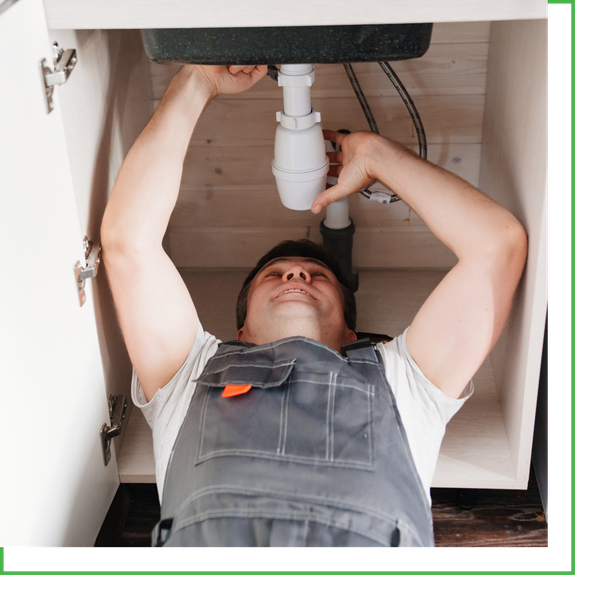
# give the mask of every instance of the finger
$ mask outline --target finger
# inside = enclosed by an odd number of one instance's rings
[[[266,73],[268,68],[267,65],[229,65],[229,72],[233,74],[238,73],[236,72],[242,71],[247,74],[251,73],[255,69]]]
[[[331,162],[329,163],[342,163],[343,153],[341,152],[328,152],[326,153]]]
[[[258,81],[259,80],[267,74],[268,70],[268,66],[266,65],[259,65],[254,67],[254,69],[250,74],[251,77],[254,82],[254,80]]]
[[[323,132],[323,136],[325,140],[328,140],[340,145],[341,146],[343,139],[349,134],[343,134],[336,131],[324,129]]]
[[[337,200],[349,195],[353,191],[346,188],[344,185],[338,184],[327,189],[316,197],[311,207],[311,211],[315,214],[317,214],[324,208]]]

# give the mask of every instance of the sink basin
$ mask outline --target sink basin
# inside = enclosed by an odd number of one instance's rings
[[[366,62],[401,60],[420,57],[426,52],[429,46],[433,24],[423,24],[349,25],[288,27],[166,29],[152,29],[140,30],[146,52],[151,59],[160,63],[181,63],[223,65],[236,64],[276,64]]]

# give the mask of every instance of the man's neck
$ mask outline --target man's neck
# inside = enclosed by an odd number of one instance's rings
[[[341,347],[347,341],[340,339],[339,332],[324,331],[317,327],[304,323],[289,323],[289,322],[277,327],[272,327],[259,331],[245,330],[241,340],[248,341],[260,345],[271,343],[286,338],[299,336],[314,340],[323,344],[339,352]]]

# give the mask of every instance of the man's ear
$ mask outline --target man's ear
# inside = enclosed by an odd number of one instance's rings
[[[237,337],[235,338],[239,341],[244,341],[244,332],[242,327],[237,333]]]
[[[352,342],[357,340],[357,336],[355,332],[351,330],[348,330],[348,334],[347,336],[346,343]]]

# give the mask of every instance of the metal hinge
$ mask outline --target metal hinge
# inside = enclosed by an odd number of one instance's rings
[[[82,307],[86,300],[85,287],[86,279],[91,278],[96,276],[100,265],[101,249],[100,244],[91,241],[85,236],[83,242],[85,255],[86,265],[82,266],[78,260],[74,268],[78,289],[80,305]]]
[[[53,45],[54,57],[54,63],[52,71],[45,58],[40,63],[45,86],[48,114],[54,109],[53,93],[55,85],[60,85],[66,82],[77,62],[77,54],[75,49],[62,50],[56,41]]]
[[[110,428],[105,422],[101,428],[100,433],[104,463],[106,467],[111,459],[110,440],[114,437],[120,435],[122,425],[127,407],[127,399],[126,395],[111,395],[109,399],[109,412],[111,424]]]

